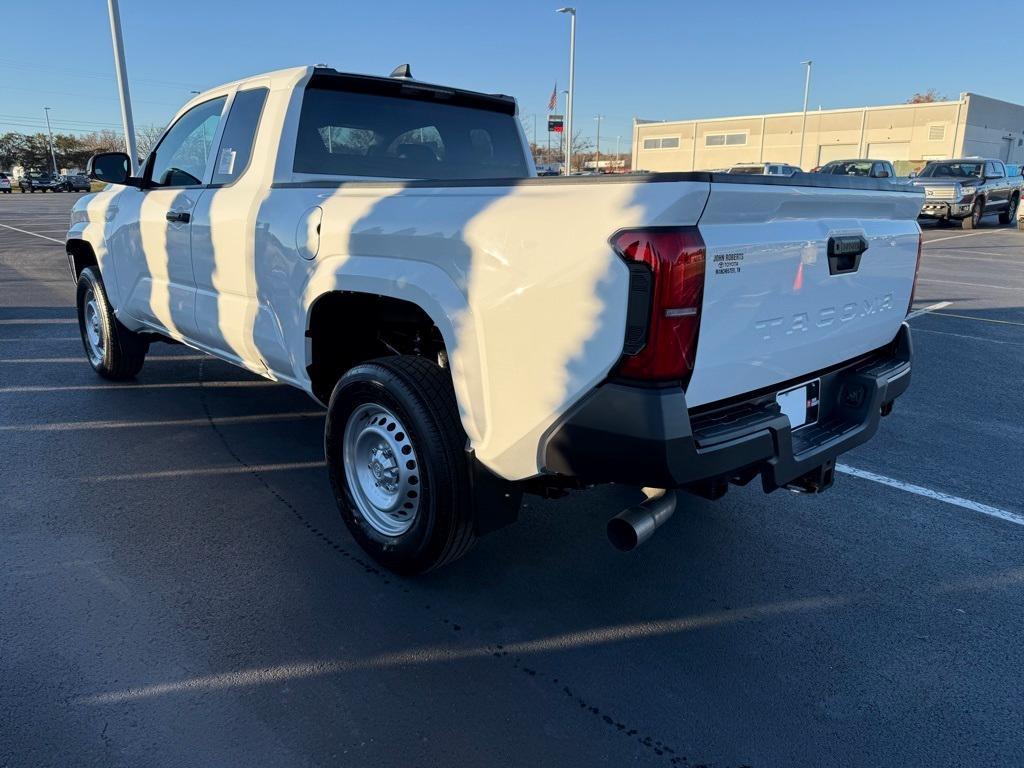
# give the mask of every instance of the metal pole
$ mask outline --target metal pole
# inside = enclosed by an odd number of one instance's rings
[[[597,124],[596,151],[596,163],[595,170],[600,173],[600,133],[601,123],[604,116],[599,115],[595,117]]]
[[[809,87],[811,72],[812,60],[808,60],[800,62],[806,66],[805,89],[804,94],[802,124],[799,159],[797,165],[802,169],[803,163],[803,154],[805,139]]]
[[[44,112],[46,121],[49,145],[54,176],[58,175],[58,170],[54,150],[52,133],[49,118],[49,107],[44,106]]]
[[[616,139],[615,166],[617,170],[619,166],[619,154],[620,142],[621,136],[617,134]]]
[[[571,18],[570,35],[569,80],[566,121],[566,132],[568,136],[566,143],[566,165],[565,174],[569,175],[572,171],[573,114],[574,86],[574,68],[576,25],[576,9],[572,7],[559,8],[557,13],[568,13]]]
[[[115,68],[118,84],[126,151],[129,156],[132,175],[136,174],[138,170],[138,162],[135,132],[128,85],[118,4],[118,0],[108,0],[108,9],[115,63]]]

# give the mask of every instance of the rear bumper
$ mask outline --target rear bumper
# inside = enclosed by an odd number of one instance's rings
[[[599,387],[550,432],[541,450],[547,471],[574,477],[585,483],[617,483],[665,488],[724,486],[729,481],[745,483],[759,474],[766,492],[788,485],[824,467],[830,476],[835,457],[868,440],[876,431],[883,411],[888,412],[894,399],[904,392],[910,384],[912,348],[909,327],[905,322],[892,343],[863,358],[778,386],[779,390],[816,378],[821,378],[819,421],[794,431],[775,403],[775,392],[757,393],[740,401],[689,411],[681,388],[646,388],[609,382]]]

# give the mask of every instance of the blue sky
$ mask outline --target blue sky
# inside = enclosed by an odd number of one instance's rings
[[[973,45],[937,43],[965,19],[962,3],[933,0],[922,14],[917,3],[867,1],[858,3],[667,0],[578,0],[576,124],[593,138],[596,114],[603,114],[602,147],[612,151],[617,134],[628,144],[632,118],[673,119],[798,110],[802,104],[803,59],[814,59],[811,109],[902,102],[914,92],[934,88],[951,98],[965,90],[1021,103],[1024,99],[1024,65],[991,54],[998,48],[1008,54],[1017,44],[980,32],[999,23],[983,21],[975,38],[984,55],[964,58]],[[516,96],[529,133],[536,112],[542,142],[547,102],[556,78],[560,90],[567,86],[568,18],[554,13],[559,3],[540,0],[339,2],[334,0],[204,0],[120,0],[136,123],[165,123],[190,92],[253,73],[320,61],[341,70],[382,74],[407,61],[418,79]],[[0,130],[40,130],[43,105],[50,106],[55,130],[119,126],[119,115],[105,0],[7,0],[2,10],[5,44],[0,50]]]

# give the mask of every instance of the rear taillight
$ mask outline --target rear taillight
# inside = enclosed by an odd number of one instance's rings
[[[918,244],[916,261],[914,278],[907,309],[907,314],[909,315],[911,311],[915,296],[919,270],[921,262],[923,246],[923,235],[919,232]]]
[[[645,342],[634,352],[627,341],[625,353],[616,371],[618,376],[649,381],[681,381],[685,387],[693,371],[699,331],[703,293],[706,249],[697,227],[631,230],[619,232],[612,239],[612,246],[627,261],[648,266],[653,281],[648,306]],[[630,307],[631,318],[636,316],[636,307]]]

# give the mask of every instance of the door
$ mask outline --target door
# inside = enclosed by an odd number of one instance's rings
[[[872,159],[885,160],[892,162],[910,160],[910,146],[909,142],[881,142],[868,144],[868,157]]]
[[[122,308],[136,319],[174,337],[191,339],[195,331],[195,287],[191,262],[191,221],[194,209],[204,191],[204,184],[226,97],[220,97],[203,103],[189,110],[168,130],[146,162],[143,175],[148,185],[137,198],[132,213],[136,225],[128,227],[127,257],[118,266],[118,277],[126,300]]]
[[[860,147],[856,144],[837,144],[835,145],[824,145],[820,146],[819,151],[818,165],[823,165],[834,160],[840,160],[858,157]]]
[[[1009,197],[1009,188],[1003,164],[997,161],[990,161],[985,163],[985,183],[988,190],[985,207],[987,211],[1002,211],[1007,204]]]
[[[290,369],[277,323],[266,300],[288,264],[277,259],[258,259],[262,252],[278,253],[278,249],[268,248],[268,231],[257,226],[260,208],[269,193],[270,179],[263,176],[270,166],[264,162],[250,164],[251,157],[270,158],[277,148],[272,146],[273,135],[258,136],[258,128],[269,89],[258,87],[236,92],[231,102],[215,157],[210,188],[194,211],[192,261],[196,285],[196,340],[201,346],[222,357],[259,373],[272,370]],[[294,229],[287,239],[294,244]]]

